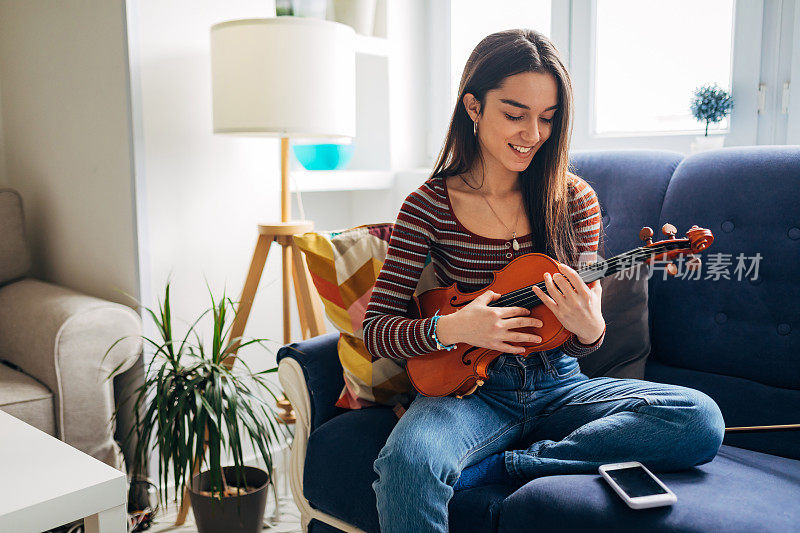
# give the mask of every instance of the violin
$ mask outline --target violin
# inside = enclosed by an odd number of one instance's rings
[[[530,288],[535,284],[547,295],[544,277],[545,272],[552,274],[559,272],[558,262],[546,255],[538,253],[528,253],[514,259],[503,268],[493,273],[493,281],[481,290],[467,293],[461,292],[456,285],[431,289],[413,298],[409,305],[410,316],[425,318],[433,316],[438,311],[440,315],[454,313],[488,290],[501,294],[500,298],[487,305],[494,307],[523,307],[531,310],[530,316],[537,318],[544,324],[539,328],[525,327],[510,330],[538,335],[542,339],[540,343],[513,342],[509,344],[526,348],[523,356],[557,347],[564,343],[571,335]],[[424,396],[464,396],[472,393],[488,379],[487,370],[488,365],[504,352],[458,343],[455,349],[437,351],[413,357],[407,361],[406,369],[412,385]],[[700,267],[700,259],[694,255],[711,245],[713,238],[711,231],[694,225],[686,233],[686,238],[676,238],[676,227],[665,223],[661,232],[669,238],[653,243],[653,229],[644,226],[638,235],[646,244],[610,258],[590,264],[576,271],[586,284],[620,272],[657,261],[667,261],[666,272],[674,276],[679,269],[669,260],[685,254],[689,259],[686,266],[689,270]]]

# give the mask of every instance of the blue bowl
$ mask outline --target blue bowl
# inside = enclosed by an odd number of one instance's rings
[[[305,169],[310,170],[335,170],[345,168],[352,158],[354,150],[354,144],[299,144],[293,146],[293,151],[296,157]]]

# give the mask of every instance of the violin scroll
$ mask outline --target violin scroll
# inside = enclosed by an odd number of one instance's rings
[[[685,233],[691,244],[692,253],[697,253],[704,250],[713,243],[714,238],[710,230],[698,227],[697,225],[694,225]]]
[[[667,223],[662,226],[661,231],[669,239],[655,243],[655,245],[668,245],[668,250],[661,255],[662,259],[670,259],[680,254],[687,254],[686,269],[695,270],[701,266],[701,259],[694,255],[708,248],[713,242],[714,238],[710,230],[694,225],[686,232],[686,239],[676,239],[677,229],[673,224]],[[652,228],[644,226],[639,233],[639,237],[648,247],[654,245],[652,238],[654,233]],[[677,274],[678,268],[672,263],[668,263],[665,267],[666,273],[673,276]]]

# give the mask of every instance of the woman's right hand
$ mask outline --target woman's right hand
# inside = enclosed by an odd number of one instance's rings
[[[540,336],[509,330],[524,327],[539,327],[543,325],[541,321],[530,316],[530,311],[522,307],[490,307],[488,304],[500,298],[500,294],[487,290],[457,312],[442,316],[437,323],[437,337],[442,344],[464,343],[505,353],[513,353],[520,354],[526,352],[524,348],[508,344],[512,342],[538,343],[542,341]]]

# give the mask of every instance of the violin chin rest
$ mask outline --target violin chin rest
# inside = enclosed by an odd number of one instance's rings
[[[478,380],[474,386],[469,390],[466,392],[462,394],[457,394],[455,397],[459,399],[463,399],[464,396],[467,396],[472,394],[476,391],[479,386],[483,385],[483,380]]]

